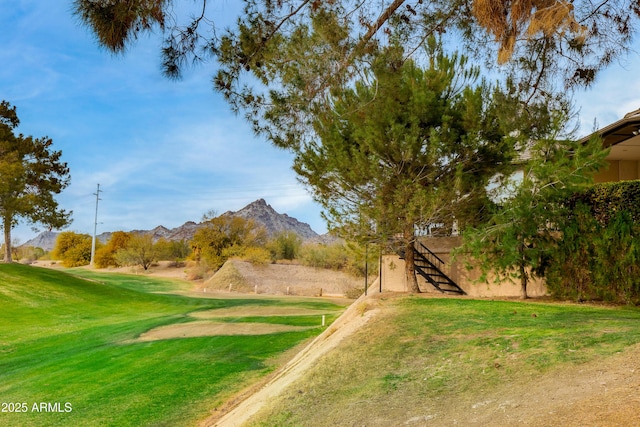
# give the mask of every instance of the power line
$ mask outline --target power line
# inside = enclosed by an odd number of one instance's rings
[[[95,213],[94,229],[93,233],[92,242],[91,254],[90,265],[93,266],[94,264],[95,253],[96,241],[97,223],[98,209],[99,195],[101,191],[100,189],[100,185],[98,182],[97,187],[97,191],[93,194],[96,196]]]

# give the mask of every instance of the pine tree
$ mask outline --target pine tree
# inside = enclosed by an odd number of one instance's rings
[[[5,242],[4,262],[12,262],[11,229],[22,219],[34,224],[42,224],[51,228],[60,228],[70,223],[70,213],[60,209],[54,195],[58,194],[69,184],[69,170],[66,163],[61,161],[61,151],[52,150],[52,140],[46,137],[42,138],[14,134],[14,129],[20,124],[15,109],[6,101],[1,101],[0,106],[0,213]]]
[[[347,237],[364,240],[374,237],[384,241],[399,239],[405,258],[407,280],[413,293],[420,291],[416,280],[413,253],[416,228],[436,224],[450,228],[455,217],[460,223],[477,224],[486,200],[485,187],[492,176],[511,167],[511,161],[517,139],[509,136],[510,128],[504,123],[507,109],[511,118],[517,116],[518,106],[516,99],[483,82],[477,83],[477,69],[467,67],[465,57],[447,57],[432,43],[429,69],[423,70],[412,61],[401,62],[402,52],[398,49],[389,49],[378,57],[368,78],[335,91],[324,107],[316,109],[313,124],[316,137],[300,144],[295,150],[294,168],[324,208],[330,227],[341,231]]]

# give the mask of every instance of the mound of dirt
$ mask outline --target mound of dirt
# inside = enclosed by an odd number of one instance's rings
[[[236,266],[236,262],[232,261],[227,261],[215,274],[201,286],[209,290],[224,291],[246,293],[252,292],[253,290],[250,284],[240,272]]]
[[[246,293],[251,292],[261,294],[311,296],[342,296],[347,295],[358,289],[363,289],[363,280],[342,272],[299,265],[283,264],[276,264],[258,265],[238,260],[228,260],[218,272],[201,286],[209,291],[226,291]]]

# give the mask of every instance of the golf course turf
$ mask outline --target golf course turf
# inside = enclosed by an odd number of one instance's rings
[[[233,393],[275,368],[270,360],[322,331],[320,316],[299,315],[285,316],[243,316],[241,311],[257,306],[270,307],[294,306],[303,311],[324,312],[329,325],[344,308],[318,299],[239,298],[231,299],[193,298],[166,293],[189,285],[181,281],[128,275],[104,274],[78,269],[67,272],[13,264],[0,264],[0,423],[4,426],[44,425],[118,425],[194,425]],[[258,335],[225,335],[164,339],[145,342],[136,340],[141,334],[162,326],[200,321],[190,314],[236,306],[239,314],[234,317],[227,316],[219,322],[254,322],[296,326],[298,330]]]

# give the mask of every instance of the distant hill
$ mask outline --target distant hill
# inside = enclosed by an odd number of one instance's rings
[[[22,246],[26,246],[39,247],[47,251],[52,250],[56,240],[59,233],[51,231],[46,231],[40,233],[34,238],[26,242]]]
[[[307,224],[285,214],[281,214],[276,211],[263,198],[253,202],[236,212],[228,211],[222,214],[223,216],[240,217],[246,219],[252,219],[257,223],[265,227],[268,234],[272,236],[284,231],[292,231],[299,235],[304,241],[322,242],[326,243],[335,240],[327,235],[319,235]],[[197,229],[207,224],[189,221],[178,227],[169,229],[161,225],[149,230],[129,230],[133,233],[151,234],[155,242],[162,238],[170,241],[191,240]],[[23,246],[29,246],[40,247],[47,251],[53,249],[58,232],[44,232],[24,243]],[[105,232],[96,236],[98,240],[104,243],[111,238],[112,232]]]
[[[268,234],[272,236],[280,233],[284,231],[292,231],[299,235],[304,240],[317,238],[319,235],[311,229],[309,224],[301,222],[295,218],[291,217],[286,214],[280,214],[276,211],[262,199],[255,201],[236,212],[228,211],[220,216],[240,217],[248,220],[252,219],[257,223],[265,227]]]

